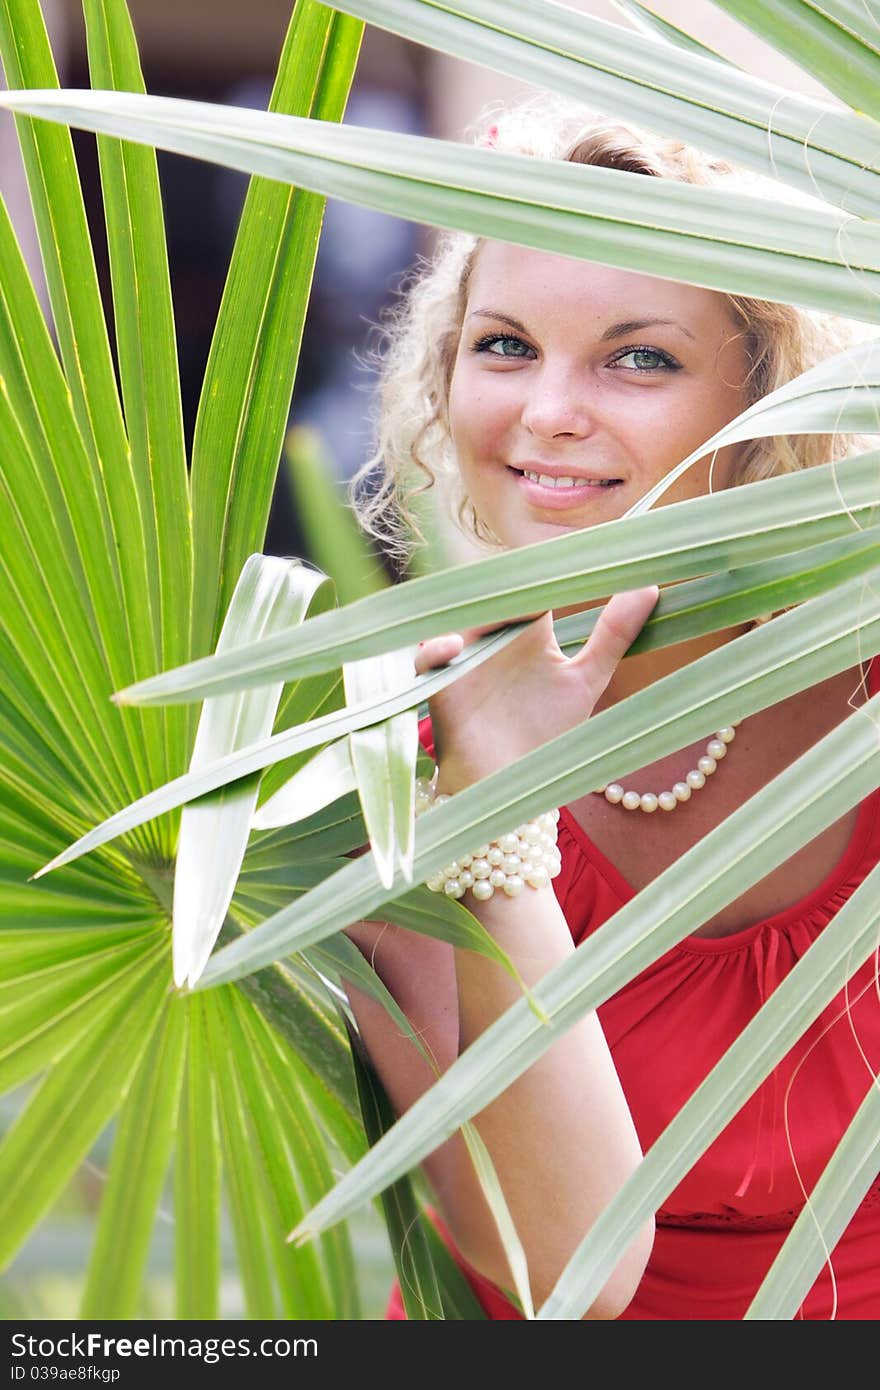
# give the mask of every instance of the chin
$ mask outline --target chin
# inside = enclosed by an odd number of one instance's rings
[[[510,528],[503,533],[505,547],[509,549],[535,544],[574,532],[586,530],[596,523],[584,520],[579,522],[570,520],[554,519],[552,520],[523,522]]]

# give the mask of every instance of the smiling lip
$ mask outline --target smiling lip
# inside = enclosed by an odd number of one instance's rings
[[[624,481],[618,478],[578,475],[558,467],[554,469],[545,466],[528,468],[511,466],[511,471],[518,475],[518,484],[523,490],[528,500],[550,508],[561,508],[594,503],[603,495],[612,491]]]

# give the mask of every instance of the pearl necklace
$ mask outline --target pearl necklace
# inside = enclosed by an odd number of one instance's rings
[[[639,809],[650,814],[659,808],[669,812],[689,800],[693,792],[703,788],[708,778],[716,771],[719,761],[726,756],[728,746],[735,738],[736,729],[742,721],[735,721],[732,725],[719,729],[705,746],[705,752],[697,761],[696,767],[690,770],[684,779],[675,783],[672,788],[656,794],[651,792],[641,794],[632,789],[628,790],[616,782],[597,789],[596,794],[604,795],[608,803],[621,805],[627,810]]]

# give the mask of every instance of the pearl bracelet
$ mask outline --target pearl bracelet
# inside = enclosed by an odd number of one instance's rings
[[[461,898],[469,889],[477,901],[488,901],[498,888],[510,897],[517,897],[526,886],[536,889],[547,886],[561,870],[561,858],[557,845],[558,810],[551,810],[490,842],[481,845],[472,853],[461,856],[427,879],[427,887],[434,892],[442,892],[453,898]],[[433,779],[417,778],[415,816],[449,800],[449,796],[436,793],[436,770]]]

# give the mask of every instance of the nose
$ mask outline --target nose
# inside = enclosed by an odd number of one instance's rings
[[[589,381],[585,373],[562,366],[545,365],[542,371],[534,375],[523,405],[521,418],[524,425],[537,439],[550,440],[560,438],[582,438],[592,433],[596,425],[596,412]]]

